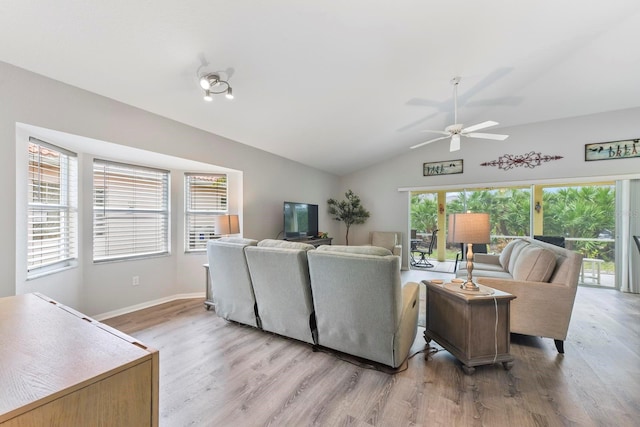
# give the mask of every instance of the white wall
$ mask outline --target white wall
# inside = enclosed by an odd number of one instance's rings
[[[0,232],[5,243],[0,246],[0,297],[16,294],[19,283],[20,291],[38,291],[90,315],[98,314],[178,294],[204,291],[204,273],[201,265],[206,261],[204,255],[182,254],[178,213],[182,210],[180,198],[175,196],[179,182],[172,184],[172,255],[167,258],[109,263],[97,265],[83,261],[78,268],[26,282],[22,267],[17,275],[19,261],[16,252],[22,254],[25,249],[17,239],[17,215],[24,216],[26,211],[16,191],[18,175],[24,173],[17,165],[18,127],[47,129],[81,137],[89,147],[82,149],[90,159],[94,140],[231,169],[242,172],[242,232],[244,236],[258,239],[273,238],[282,230],[282,202],[288,199],[320,204],[320,227],[334,234],[335,225],[326,214],[326,200],[335,195],[339,179],[335,176],[97,95],[0,62],[0,140],[5,154],[0,160],[0,195],[8,206],[0,211]],[[90,252],[90,211],[82,211],[81,216],[81,253],[85,260]],[[131,287],[132,275],[140,275],[140,287]],[[88,202],[85,189],[84,204]]]
[[[450,187],[474,187],[497,184],[509,185],[517,183],[527,184],[552,180],[568,181],[580,178],[623,176],[638,176],[640,172],[640,158],[585,162],[585,144],[640,138],[640,108],[626,110],[500,129],[499,133],[510,134],[509,138],[503,142],[463,138],[460,151],[450,153],[448,140],[437,142],[416,150],[409,150],[401,156],[341,178],[340,184],[342,192],[350,188],[361,197],[363,204],[371,213],[370,219],[363,225],[353,227],[350,236],[350,243],[359,244],[366,242],[370,230],[395,230],[404,232],[403,248],[404,252],[403,263],[406,267],[408,255],[405,251],[408,247],[407,234],[409,230],[409,193],[398,189],[436,189]],[[479,165],[507,154],[521,155],[532,151],[540,152],[544,155],[563,156],[560,160],[551,161],[534,168],[518,167],[511,170],[506,170]],[[449,160],[464,159],[464,170],[463,174],[424,177],[422,170],[423,163]]]

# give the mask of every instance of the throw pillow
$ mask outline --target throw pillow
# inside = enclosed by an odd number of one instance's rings
[[[556,256],[552,251],[533,245],[529,245],[522,249],[515,263],[512,274],[515,280],[519,280],[541,282],[548,282],[556,266]]]

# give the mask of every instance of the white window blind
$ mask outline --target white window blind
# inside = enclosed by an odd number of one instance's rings
[[[227,176],[223,174],[185,174],[185,252],[206,250],[206,242],[216,235],[214,216],[226,213],[228,208],[227,201],[228,194],[227,183]]]
[[[77,158],[76,154],[31,137],[28,146],[28,211],[27,240],[27,277],[69,266],[77,257]]]
[[[169,210],[168,205],[169,171],[95,159],[93,165],[93,258],[95,262],[143,257],[168,253]]]

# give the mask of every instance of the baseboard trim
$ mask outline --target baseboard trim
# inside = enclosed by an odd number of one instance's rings
[[[91,317],[98,321],[102,321],[114,317],[130,313],[136,311],[172,301],[183,299],[204,298],[205,296],[205,292],[197,292],[193,293],[177,294],[146,302],[99,314]]]

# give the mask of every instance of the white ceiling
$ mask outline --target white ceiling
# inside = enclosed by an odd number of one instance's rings
[[[423,129],[441,129],[454,122],[451,78],[459,74],[459,121],[468,125],[487,120],[499,121],[501,125],[485,132],[498,132],[503,127],[640,106],[640,0],[540,0],[533,2],[506,0],[381,0],[274,0],[270,1],[248,0],[136,0],[83,1],[73,0],[0,0],[0,60],[213,133],[340,175],[345,174],[408,151],[408,147],[438,135],[419,132]],[[231,102],[219,94],[212,103],[204,103],[196,75],[217,70],[228,76],[236,97]],[[496,142],[474,139],[461,142],[489,144]],[[424,155],[433,145],[419,149]]]

